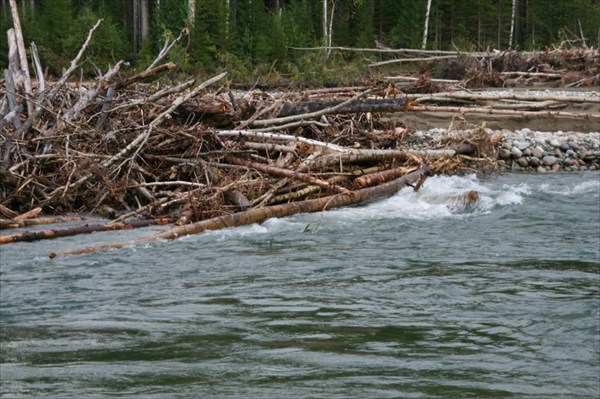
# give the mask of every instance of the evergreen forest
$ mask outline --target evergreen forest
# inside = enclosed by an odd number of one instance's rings
[[[357,74],[364,74],[365,59],[374,60],[383,59],[381,54],[344,51],[306,50],[315,47],[393,48],[426,48],[432,50],[486,51],[511,49],[528,50],[570,46],[598,47],[600,39],[600,0],[17,0],[26,45],[35,41],[43,64],[51,75],[57,76],[77,53],[89,30],[99,18],[104,20],[95,32],[87,53],[84,71],[90,75],[123,58],[134,67],[149,65],[166,41],[184,35],[168,56],[178,65],[178,73],[193,74],[207,74],[227,68],[231,78],[243,81],[274,76],[295,80],[309,80],[328,73],[351,73],[353,65]],[[12,26],[9,0],[1,0],[0,25],[4,32]],[[6,67],[7,42],[3,39],[0,43],[0,66]]]

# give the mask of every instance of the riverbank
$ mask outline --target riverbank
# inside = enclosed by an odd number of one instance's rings
[[[561,131],[551,132],[533,131],[528,128],[511,131],[506,129],[500,130],[485,128],[486,133],[498,142],[495,157],[500,172],[513,171],[520,171],[544,173],[561,171],[566,172],[590,171],[600,170],[600,132],[589,132]],[[474,129],[456,130],[451,131],[441,128],[429,129],[431,130],[413,132],[406,142],[410,150],[419,151],[430,148],[442,148],[445,141],[458,136],[469,136]]]
[[[589,170],[600,170],[600,121],[593,116],[600,114],[600,91],[598,87],[572,89],[563,87],[559,88],[550,88],[514,87],[516,88],[489,88],[467,91],[475,97],[482,98],[504,98],[504,105],[517,102],[510,97],[544,100],[560,98],[567,101],[561,105],[562,114],[549,112],[537,115],[521,114],[469,113],[467,109],[463,109],[463,113],[449,112],[412,112],[396,113],[390,116],[390,120],[400,120],[407,126],[415,130],[406,142],[411,149],[418,150],[429,148],[443,147],[443,143],[456,136],[466,136],[483,125],[487,134],[495,138],[497,149],[494,158],[500,171],[554,172],[573,172]]]

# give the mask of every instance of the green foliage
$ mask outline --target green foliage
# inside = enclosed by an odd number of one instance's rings
[[[107,66],[125,58],[126,51],[126,45],[120,32],[117,26],[109,16],[105,16],[103,21],[93,35],[86,52],[87,57],[97,66],[103,71],[107,70]],[[67,57],[72,58],[77,54],[72,51],[79,50],[89,30],[100,17],[87,7],[82,11],[68,28],[69,34],[65,37],[64,42]]]
[[[129,0],[61,0],[62,7],[56,7],[56,1],[17,2],[20,7],[25,3],[26,9],[20,10],[26,43],[36,42],[43,62],[53,74],[59,74],[79,50],[91,26],[101,17],[104,21],[96,32],[86,54],[90,61],[84,65],[86,73],[94,73],[93,64],[105,71],[106,65],[124,57],[142,69],[155,58],[167,38],[174,39],[184,27],[190,28],[190,36],[173,49],[165,61],[178,63],[178,71],[188,74],[207,74],[227,68],[232,79],[249,80],[267,76],[271,79],[284,77],[322,84],[343,74],[354,75],[369,72],[352,66],[388,57],[372,54],[334,52],[327,59],[323,51],[294,50],[293,47],[317,47],[323,44],[323,0],[279,0],[280,10],[274,10],[272,0],[197,0],[194,22],[188,20],[188,0],[149,0],[149,33],[137,54],[133,54],[133,2]],[[392,0],[329,0],[329,12],[334,11],[332,42],[335,46],[373,47],[375,39],[389,47],[419,48],[422,40],[426,1]],[[503,50],[509,46],[512,0],[432,0],[427,48],[472,50],[492,48]],[[600,23],[600,2],[596,0],[520,0],[516,16],[513,48],[533,49],[565,43],[579,45],[582,33],[588,46],[598,47],[598,27]],[[0,4],[0,29],[6,31],[12,24],[7,1]],[[0,54],[7,54],[6,40],[0,40]],[[6,58],[2,57],[1,64],[6,66]]]

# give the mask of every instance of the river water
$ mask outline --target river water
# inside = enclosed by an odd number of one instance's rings
[[[268,221],[262,224],[211,232],[147,246],[49,260],[46,253],[145,235],[165,227],[123,232],[109,232],[0,247],[1,265],[0,393],[2,397],[253,398],[393,398],[596,398],[600,396],[600,174],[591,172],[578,174],[512,174],[484,179],[475,176],[431,177],[417,194],[409,188],[390,198],[362,206]],[[477,189],[481,198],[473,209],[453,212],[443,203],[449,195]]]

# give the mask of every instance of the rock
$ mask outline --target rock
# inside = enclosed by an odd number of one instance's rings
[[[540,159],[537,157],[531,157],[530,160],[531,167],[532,166],[536,167],[540,165]]]
[[[580,146],[579,145],[576,141],[569,141],[568,144],[570,148],[576,151],[579,150]]]
[[[549,144],[553,147],[561,147],[561,144],[559,140],[557,139],[552,139]]]
[[[499,155],[498,153],[499,158],[504,159],[509,159],[511,155],[511,153],[508,149],[502,148],[499,151]]]
[[[513,158],[518,158],[522,157],[522,151],[520,150],[516,147],[512,147],[511,150],[511,154],[515,157]]]
[[[582,149],[579,153],[579,158],[585,160],[588,156],[588,154],[592,154],[590,153],[592,152],[585,149]]]
[[[558,159],[554,156],[548,155],[546,156],[544,156],[542,160],[544,165],[549,166],[556,164],[557,160]]]
[[[561,167],[561,165],[557,163],[553,165],[552,166],[552,170],[553,172],[557,172],[560,171]]]
[[[527,149],[527,148],[531,146],[531,143],[524,141],[526,142],[522,142],[516,143],[518,149],[521,150]]]
[[[544,154],[542,148],[538,147],[536,147],[532,149],[532,156],[539,158],[542,158]]]
[[[561,146],[561,148],[563,151],[567,151],[570,150],[570,147],[568,143],[563,143]]]
[[[546,168],[542,166],[538,166],[536,170],[539,173],[545,173],[547,172]]]
[[[532,155],[532,151],[531,148],[524,148],[522,152],[524,156],[530,156]]]
[[[567,159],[564,161],[564,165],[565,165],[569,167],[576,165],[577,165],[577,161],[573,159]]]
[[[529,163],[526,158],[525,158],[522,157],[517,159],[517,163],[523,168],[525,168],[529,166]]]
[[[520,134],[526,136],[524,135],[529,135],[533,132],[528,128],[523,128],[522,130],[521,128]]]

